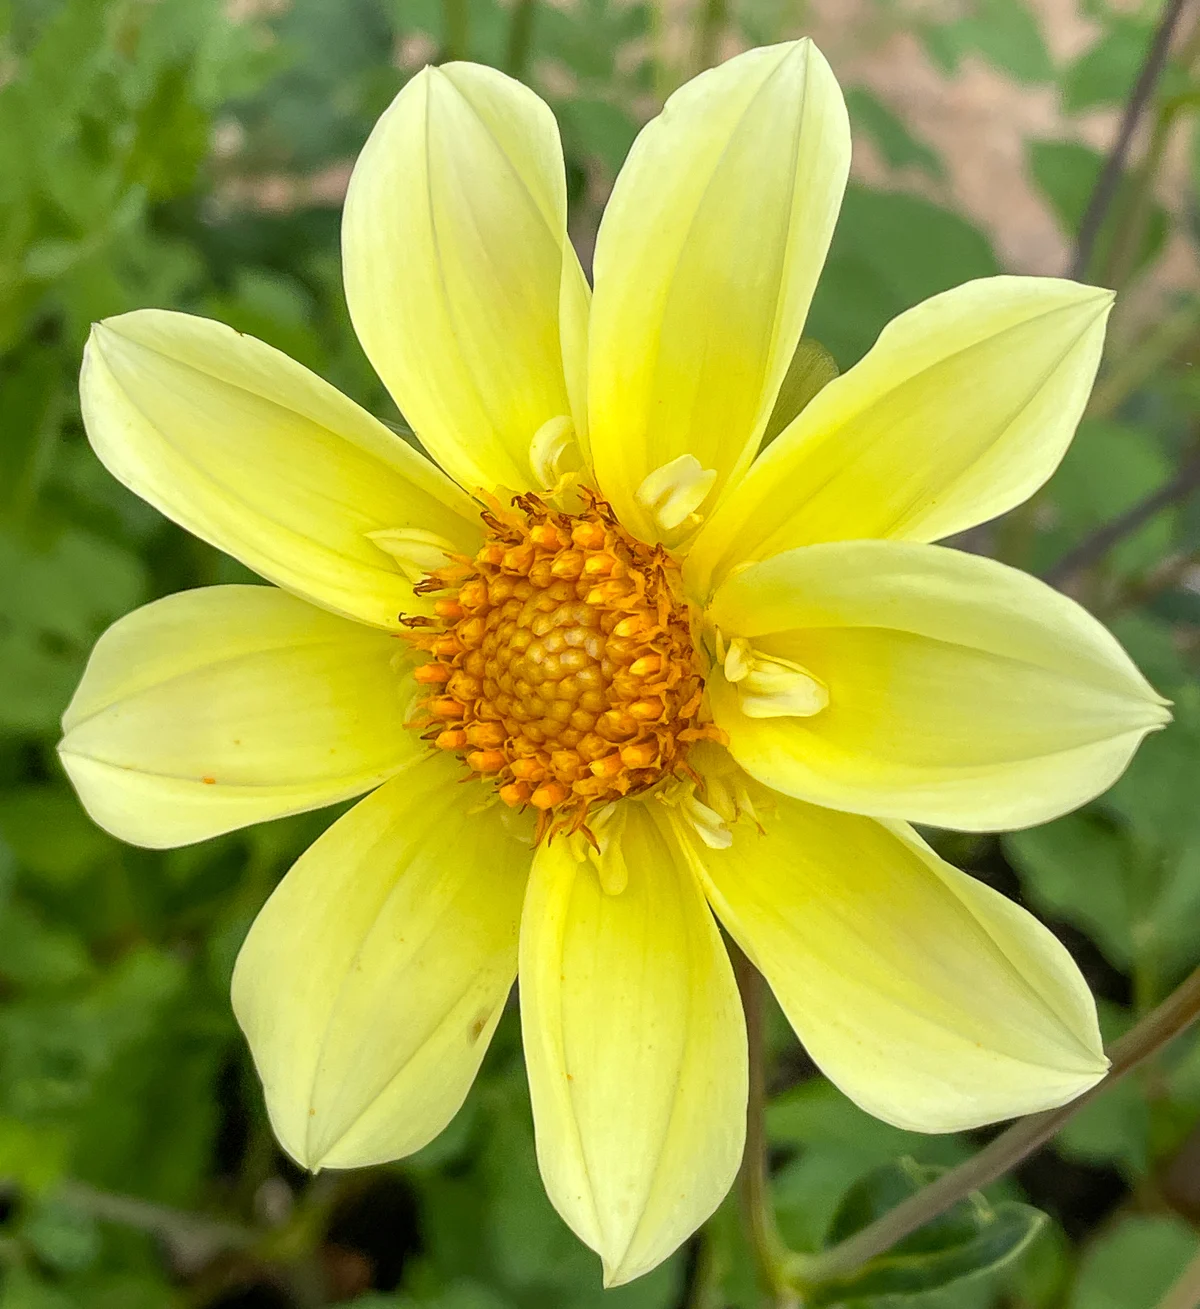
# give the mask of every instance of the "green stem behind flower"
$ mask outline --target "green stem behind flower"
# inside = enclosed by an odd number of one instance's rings
[[[814,1256],[792,1256],[796,1281],[812,1286],[853,1273],[870,1259],[886,1251],[961,1200],[1001,1178],[1049,1140],[1081,1108],[1138,1065],[1151,1057],[1200,1017],[1200,967],[1163,1002],[1109,1049],[1111,1067],[1105,1078],[1084,1095],[1066,1105],[1019,1120],[976,1155],[950,1171],[848,1239]]]
[[[766,1098],[765,1040],[763,1022],[763,981],[756,968],[738,948],[732,947],[733,962],[745,1015],[749,1056],[749,1070],[746,1141],[738,1182],[740,1206],[760,1283],[769,1294],[773,1309],[798,1309],[799,1302],[788,1284],[787,1266],[791,1257],[776,1228],[770,1191],[764,1118]]]
[[[717,62],[719,41],[728,17],[727,0],[700,0],[693,49],[693,75],[712,67]]]
[[[524,79],[528,69],[536,11],[536,0],[516,0],[510,19],[505,59],[505,71],[514,78]]]
[[[442,61],[447,62],[466,59],[469,53],[469,0],[442,0],[442,6],[444,25]]]

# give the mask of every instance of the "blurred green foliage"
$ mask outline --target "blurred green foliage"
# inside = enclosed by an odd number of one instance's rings
[[[690,72],[661,37],[669,11],[639,0],[501,4],[493,0],[8,0],[0,19],[0,1309],[268,1309],[351,1302],[363,1309],[719,1309],[760,1303],[737,1214],[728,1202],[697,1240],[645,1280],[602,1293],[597,1263],[553,1214],[538,1180],[516,1022],[508,1013],[468,1105],[444,1136],[408,1162],[355,1174],[303,1178],[276,1150],[227,998],[232,963],[249,921],[287,865],[330,819],[329,813],[284,821],[173,853],[122,847],[87,821],[54,761],[58,719],[98,633],[139,602],[243,573],[136,501],[101,469],[83,438],[74,382],[90,321],[147,304],[207,314],[271,341],[385,417],[394,412],[351,335],[342,300],[337,252],[339,187],[374,118],[424,59],[462,55],[523,72],[550,101],[562,125],[576,233],[586,250],[602,196],[654,101]],[[1122,782],[1080,814],[1003,839],[939,837],[946,854],[1040,912],[1063,936],[1101,998],[1107,1033],[1117,1035],[1200,962],[1200,680],[1200,508],[1185,501],[1159,512],[1073,580],[1071,589],[1109,621],[1176,710],[1177,725],[1147,744]],[[1196,1250],[1200,1202],[1200,1049],[1188,1038],[1079,1114],[1039,1162],[943,1219],[939,1254],[986,1238],[1007,1258],[992,1271],[937,1291],[938,1277],[880,1276],[840,1303],[895,1309],[1150,1309]],[[852,185],[808,329],[845,369],[891,316],[949,285],[1002,270],[988,237],[945,201],[946,163],[873,88],[847,85],[854,126],[905,184],[893,190]],[[1060,472],[1030,506],[964,544],[1038,571],[1167,482],[1197,443],[1194,306],[1182,292],[1173,336],[1144,326]],[[796,1250],[815,1250],[920,1177],[967,1157],[976,1141],[912,1136],[867,1118],[815,1074],[773,1014],[774,1096],[767,1116],[781,1229]],[[908,27],[948,77],[973,59],[1029,87],[1055,86],[1068,116],[1120,103],[1144,56],[1158,9],[1089,3],[1094,38],[1070,63],[1055,63],[1032,0],[977,0],[941,9],[877,0],[882,28]],[[1092,276],[1128,288],[1160,261],[1171,224],[1143,167],[1131,169],[1097,247]],[[1028,175],[1068,238],[1074,232],[1102,160],[1091,148],[1068,139],[1028,143]],[[778,0],[696,8],[744,44],[803,31],[803,14]],[[1192,133],[1194,40],[1174,59],[1153,110],[1166,129]]]

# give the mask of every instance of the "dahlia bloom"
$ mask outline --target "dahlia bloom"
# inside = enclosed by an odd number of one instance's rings
[[[1067,281],[1004,276],[966,284],[900,315],[863,360],[793,413],[776,410],[838,212],[851,150],[839,87],[817,49],[803,41],[747,52],[684,86],[638,137],[602,220],[592,293],[567,236],[563,158],[552,112],[529,90],[492,69],[462,63],[427,69],[409,82],[375,127],[352,176],[342,227],[346,294],[358,337],[429,457],[272,347],[203,318],[146,309],[95,326],[80,382],[89,439],[112,474],[165,514],[274,584],[208,587],[163,598],[121,619],[100,639],[65,718],[61,759],[94,820],[128,842],[166,848],[367,793],[297,861],[264,907],[240,952],[232,992],[280,1143],[302,1165],[343,1168],[406,1156],[438,1134],[463,1102],[517,975],[539,1162],[550,1198],[617,1285],[657,1265],[714,1210],[742,1155],[747,1072],[744,1020],[718,920],[762,972],[812,1058],[861,1107],[923,1132],[960,1129],[1066,1102],[1106,1069],[1091,995],[1062,945],[1019,906],[943,862],[906,822],[985,831],[1043,822],[1097,795],[1169,713],[1114,639],[1077,605],[1019,571],[930,543],[1008,510],[1047,480],[1071,439],[1097,369],[1111,294]]]

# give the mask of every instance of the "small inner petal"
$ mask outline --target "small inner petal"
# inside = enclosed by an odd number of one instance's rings
[[[368,533],[368,537],[382,550],[394,559],[400,572],[411,582],[416,583],[424,576],[445,564],[447,558],[455,553],[453,545],[445,539],[434,533],[419,529],[388,529]]]
[[[540,427],[531,441],[529,456],[531,469],[538,485],[549,492],[556,491],[563,479],[578,473],[582,466],[572,421],[569,416],[561,415],[549,420]]]
[[[729,643],[724,662],[724,671],[728,680],[737,685],[742,712],[751,718],[800,717],[814,716],[826,708],[830,699],[827,685],[801,665],[789,660],[761,653],[743,638],[735,638]]]
[[[717,479],[717,470],[705,469],[693,455],[685,454],[656,469],[643,480],[635,495],[636,501],[651,513],[660,530],[667,533],[673,532],[692,519],[712,489]]]

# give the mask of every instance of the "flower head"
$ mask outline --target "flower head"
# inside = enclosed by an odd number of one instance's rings
[[[303,1165],[345,1167],[404,1156],[437,1135],[463,1102],[517,973],[540,1166],[551,1199],[618,1284],[656,1265],[714,1210],[738,1168],[746,1097],[746,1033],[718,918],[764,974],[813,1058],[860,1106],[906,1128],[948,1131],[1060,1104],[1094,1083],[1105,1069],[1092,999],[1064,948],[1026,912],[941,861],[906,821],[986,831],[1041,822],[1105,789],[1168,712],[1112,637],[1075,604],[1018,571],[930,543],[1014,507],[1048,478],[1069,442],[1096,372],[1110,295],[1062,280],[998,277],[958,287],[899,316],[862,361],[793,413],[776,412],[847,180],[849,131],[837,83],[815,47],[804,41],[745,53],[683,87],[637,138],[597,238],[593,296],[568,239],[562,155],[552,114],[532,92],[491,69],[456,63],[414,77],[379,121],[354,170],[343,221],[346,292],[357,334],[432,461],[309,372],[264,344],[203,319],[148,309],[97,325],[80,385],[89,438],[109,470],[154,506],[275,583],[185,591],[130,614],[101,638],[65,717],[61,757],[91,815],[127,841],[168,847],[366,793],[288,872],[252,927],[237,964],[233,994],[281,1144]]]

